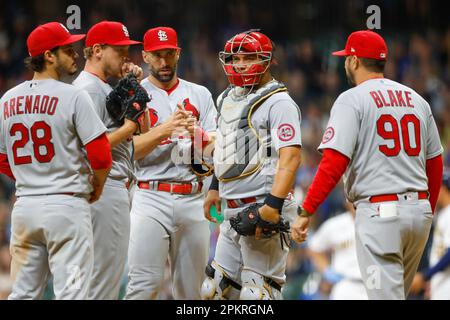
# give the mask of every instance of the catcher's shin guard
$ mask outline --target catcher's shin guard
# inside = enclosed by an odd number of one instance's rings
[[[247,269],[243,269],[241,274],[242,284],[242,289],[240,295],[240,300],[282,300],[281,290],[281,286],[277,283],[269,278],[255,272]]]
[[[201,287],[201,298],[204,300],[215,300],[236,299],[241,288],[241,286],[237,283],[228,277],[224,270],[213,260],[211,264],[207,265],[205,272],[207,276],[203,283]]]

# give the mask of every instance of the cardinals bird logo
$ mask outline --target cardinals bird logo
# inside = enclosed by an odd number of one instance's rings
[[[149,112],[150,120],[151,127],[153,127],[157,124],[158,120],[158,114],[156,110],[152,108],[149,108]]]
[[[198,120],[199,120],[199,112],[195,106],[190,103],[189,98],[187,98],[183,100],[184,109],[187,111],[191,111],[194,117]]]

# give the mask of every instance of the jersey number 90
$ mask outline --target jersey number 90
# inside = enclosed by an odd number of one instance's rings
[[[52,134],[51,127],[44,121],[36,121],[29,130],[23,123],[16,123],[11,126],[10,133],[11,137],[13,137],[20,133],[21,138],[13,143],[12,149],[15,165],[29,164],[33,161],[31,155],[18,156],[18,149],[24,148],[29,141],[31,136],[33,147],[34,158],[41,163],[49,163],[55,155],[54,146],[51,140],[52,138]],[[45,152],[41,150],[45,148]]]
[[[386,140],[393,140],[393,146],[389,147],[387,144],[379,145],[379,150],[388,157],[393,157],[398,155],[401,150],[401,144],[400,139],[402,139],[405,152],[409,156],[418,156],[421,150],[420,129],[420,120],[413,114],[404,115],[399,122],[400,127],[397,120],[391,115],[383,114],[377,121],[377,134]],[[413,134],[415,142],[415,147],[412,147],[410,139],[410,129],[413,129]],[[390,123],[390,130],[386,130],[386,123]]]

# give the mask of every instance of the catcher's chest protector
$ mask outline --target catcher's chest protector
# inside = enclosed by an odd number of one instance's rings
[[[260,167],[266,151],[270,146],[270,139],[263,142],[258,131],[258,128],[254,128],[251,122],[252,116],[259,106],[271,96],[276,93],[288,90],[281,82],[273,81],[255,92],[241,97],[236,97],[231,88],[227,89],[223,94],[218,104],[218,128],[216,134],[216,139],[214,155],[214,162],[215,174],[220,181],[232,181],[255,173]]]

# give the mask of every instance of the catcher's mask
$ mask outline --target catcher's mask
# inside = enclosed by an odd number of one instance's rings
[[[255,30],[251,30],[246,32],[240,33],[234,36],[226,42],[224,50],[219,53],[219,59],[222,64],[226,75],[231,85],[242,87],[251,87],[259,83],[263,75],[269,67],[272,60],[273,45],[270,39],[265,35]],[[233,62],[233,55],[237,54],[252,55],[256,55],[258,59],[253,62],[246,64],[239,64],[240,67],[247,67],[246,71],[240,72],[236,71],[236,67]]]

